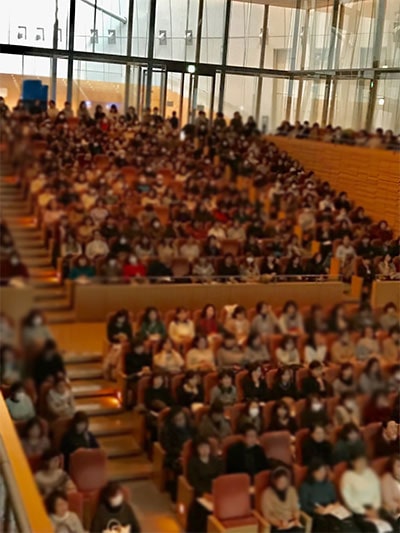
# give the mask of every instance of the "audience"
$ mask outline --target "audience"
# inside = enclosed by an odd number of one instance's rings
[[[102,490],[99,497],[99,502],[96,510],[93,519],[90,529],[93,533],[99,533],[110,528],[110,524],[119,524],[119,528],[124,528],[131,533],[140,533],[141,529],[137,519],[131,506],[126,499],[122,486],[115,482],[109,482]]]
[[[84,529],[77,514],[69,510],[69,507],[67,495],[61,490],[55,490],[50,494],[46,500],[46,506],[52,523],[56,531],[67,531],[73,533],[84,533]]]
[[[22,383],[20,382],[15,382],[10,388],[10,392],[9,396],[6,401],[7,408],[11,417],[14,421],[27,421],[35,416],[35,409],[31,398],[26,392]]]
[[[226,464],[226,473],[247,473],[252,480],[257,473],[270,468],[270,462],[266,456],[264,451],[258,442],[258,434],[256,428],[251,424],[247,424],[242,429],[243,435],[243,439],[232,445],[227,449]]]
[[[40,492],[45,497],[49,496],[53,491],[72,492],[76,491],[76,487],[64,469],[62,468],[61,457],[58,451],[50,448],[49,450],[45,451],[42,457],[42,466],[35,474],[35,479]]]

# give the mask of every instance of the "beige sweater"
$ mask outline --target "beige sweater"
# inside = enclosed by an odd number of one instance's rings
[[[289,521],[298,516],[299,510],[299,502],[297,493],[294,487],[289,487],[287,493],[285,501],[282,501],[271,487],[269,487],[262,493],[261,505],[262,513],[265,518],[274,520],[275,521]]]

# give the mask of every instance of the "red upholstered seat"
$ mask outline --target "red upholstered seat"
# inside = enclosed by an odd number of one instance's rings
[[[275,431],[264,433],[260,438],[260,443],[264,450],[266,455],[270,459],[274,459],[288,465],[292,465],[291,442],[291,434],[287,431]]]
[[[107,481],[107,457],[105,451],[101,449],[79,449],[70,455],[70,465],[69,470],[71,477],[76,485],[79,492],[86,493],[96,491],[105,485]]]
[[[250,477],[246,474],[227,474],[219,477],[213,481],[212,491],[214,506],[214,515],[219,521],[227,523],[230,521],[236,521],[235,526],[239,526],[242,522],[238,520],[244,519],[246,524],[251,514],[251,506],[249,488],[250,490]]]

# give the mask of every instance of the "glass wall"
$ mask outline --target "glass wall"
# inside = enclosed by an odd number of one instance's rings
[[[166,115],[175,110],[180,114],[182,123],[193,118],[193,111],[203,108],[208,113],[221,107],[228,119],[236,109],[246,118],[252,114],[270,132],[284,119],[339,124],[344,128],[381,127],[400,131],[399,112],[400,74],[400,8],[396,0],[302,0],[275,5],[259,0],[81,0],[42,0],[33,10],[28,0],[3,2],[0,20],[0,41],[4,47],[0,66],[2,74],[0,92],[13,102],[20,96],[22,81],[28,77],[39,78],[49,85],[49,95],[55,95],[59,106],[67,98],[72,98],[74,105],[84,100],[105,105],[115,102],[122,108],[132,105],[140,109],[148,103],[159,106]],[[220,94],[220,79],[224,89]],[[188,65],[195,69],[190,74]],[[125,91],[125,80],[130,84]]]

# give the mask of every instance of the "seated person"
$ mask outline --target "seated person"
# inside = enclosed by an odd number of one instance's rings
[[[303,318],[298,308],[298,305],[292,300],[288,300],[285,304],[281,315],[279,319],[279,326],[282,333],[286,335],[289,334],[299,335],[304,333],[304,325]]]
[[[166,338],[161,345],[161,351],[155,354],[153,360],[153,365],[156,370],[171,373],[177,373],[181,371],[184,365],[184,361],[182,357],[178,351],[174,349],[170,338]]]
[[[64,417],[72,417],[75,411],[75,403],[73,394],[71,389],[64,377],[58,377],[50,390],[49,390],[46,398],[47,406],[49,413],[53,418]]]
[[[296,489],[291,483],[291,476],[289,471],[283,467],[277,467],[271,474],[269,485],[262,494],[261,501],[261,510],[263,515],[271,525],[273,532],[277,531],[285,533],[289,532],[294,533],[300,533],[303,529],[300,522],[300,508],[298,495]]]
[[[304,356],[305,362],[309,364],[314,361],[318,361],[323,364],[327,358],[327,346],[325,337],[319,331],[314,331],[309,337],[306,344],[304,352]]]
[[[195,498],[188,512],[187,531],[194,533],[203,533],[207,528],[207,518],[209,514],[203,506],[197,502],[197,498],[206,496],[211,494],[213,480],[224,473],[224,465],[221,459],[211,453],[211,448],[209,440],[198,437],[193,442],[194,452],[193,456],[189,459],[187,470],[187,477],[188,481],[194,490]]]
[[[161,319],[159,311],[154,307],[148,307],[145,312],[142,318],[140,326],[139,334],[140,338],[144,341],[148,341],[157,342],[166,337],[166,329],[164,324]]]
[[[31,398],[25,391],[23,384],[20,382],[16,382],[11,385],[10,390],[9,396],[6,400],[6,404],[11,418],[15,421],[26,421],[30,419],[35,416],[35,409]]]
[[[213,387],[211,391],[210,398],[211,403],[218,399],[224,406],[229,406],[235,404],[237,401],[237,392],[236,388],[233,383],[233,377],[232,373],[228,370],[224,370],[219,373],[218,378],[218,384]]]
[[[33,417],[27,422],[22,431],[21,438],[21,443],[27,457],[29,457],[41,455],[50,448],[50,441],[46,433],[44,425],[40,419],[36,417]]]
[[[87,243],[85,250],[85,254],[89,260],[93,260],[95,257],[102,256],[107,256],[110,251],[108,245],[102,237],[100,231],[96,230],[93,233],[93,239]]]
[[[350,468],[343,473],[340,482],[340,491],[345,505],[349,511],[353,513],[353,518],[357,528],[362,531],[375,531],[374,525],[369,521],[381,518],[387,519],[387,516],[383,517],[381,511],[381,503],[380,482],[378,477],[374,471],[369,467],[366,455],[358,453],[353,456],[350,460]]]
[[[379,359],[374,357],[369,359],[364,369],[359,378],[359,389],[361,393],[370,395],[380,391],[384,389],[386,385],[385,381],[382,376],[380,364]]]
[[[236,306],[230,318],[228,318],[225,324],[225,329],[229,332],[234,335],[237,342],[240,346],[246,343],[250,330],[250,324],[246,316],[246,309],[242,306]]]
[[[170,323],[168,329],[168,334],[174,343],[180,344],[192,341],[195,335],[195,330],[193,322],[189,317],[189,313],[188,310],[182,307],[177,307],[174,319]]]
[[[302,395],[305,397],[315,393],[320,395],[322,397],[326,397],[331,396],[333,392],[332,387],[323,377],[324,371],[324,365],[320,361],[314,360],[309,365],[309,375],[303,379],[301,383],[301,387]]]
[[[257,333],[252,332],[249,336],[247,341],[247,345],[245,349],[245,359],[247,363],[268,363],[270,360],[270,355],[266,346],[262,341],[261,336]]]
[[[64,491],[56,490],[50,494],[46,500],[46,507],[51,521],[56,531],[67,531],[73,533],[84,533],[84,529],[80,520],[76,513],[69,510],[68,498]]]
[[[242,385],[244,396],[246,400],[255,399],[261,402],[266,402],[269,398],[269,393],[262,371],[261,365],[257,362],[252,362],[248,367],[248,374],[244,377],[242,381]]]
[[[279,330],[278,320],[275,315],[271,307],[266,302],[262,301],[257,303],[256,310],[256,314],[251,323],[251,333],[257,334],[263,336],[271,335]]]
[[[390,420],[382,422],[382,429],[376,437],[374,449],[375,453],[375,457],[384,457],[392,455],[399,452],[400,448],[400,438],[399,431],[400,427],[398,423],[394,420]]]
[[[363,415],[364,426],[365,425],[378,421],[385,422],[391,420],[392,411],[390,405],[389,397],[387,393],[383,391],[378,391],[373,394],[368,402],[365,407]]]
[[[84,255],[80,255],[76,260],[69,273],[69,280],[77,280],[94,278],[96,275],[96,270],[94,266],[90,262],[88,258]]]
[[[400,326],[393,326],[389,331],[389,336],[383,342],[383,358],[385,362],[395,364],[400,360]]]
[[[311,426],[309,435],[302,441],[302,465],[309,465],[313,459],[317,457],[321,459],[324,463],[328,465],[332,464],[332,446],[328,439],[324,425],[316,424]]]
[[[400,318],[398,310],[396,306],[393,302],[389,302],[384,306],[383,310],[383,314],[380,316],[379,321],[380,327],[385,331],[389,333],[393,327],[400,327]]]
[[[101,265],[100,270],[100,275],[104,283],[115,283],[123,281],[123,269],[121,264],[117,257],[113,255],[109,254],[105,262]]]
[[[169,389],[166,385],[164,375],[155,372],[152,376],[150,386],[146,389],[145,394],[145,405],[148,410],[158,413],[167,407],[172,405],[172,400]]]
[[[332,362],[338,364],[342,364],[354,361],[356,348],[350,337],[349,331],[345,330],[340,333],[339,339],[334,342],[331,347],[331,358]]]
[[[48,345],[48,341],[53,341],[53,336],[45,320],[45,318],[42,312],[34,309],[23,319],[21,332],[22,348],[30,354],[35,356],[41,352]]]
[[[66,471],[61,468],[60,454],[57,450],[49,449],[43,455],[41,468],[36,472],[34,477],[40,492],[44,497],[46,497],[56,490],[66,492],[72,492],[76,491],[76,488]]]
[[[335,426],[340,427],[345,425],[351,423],[359,427],[361,426],[361,414],[360,409],[357,403],[356,396],[353,392],[346,392],[341,396],[339,404],[335,408],[333,421]]]
[[[201,419],[198,429],[198,434],[203,438],[214,438],[221,442],[226,437],[232,434],[230,423],[224,416],[224,405],[217,399],[212,403],[208,412]]]
[[[89,431],[89,419],[86,413],[82,411],[77,411],[72,420],[69,428],[62,439],[61,446],[61,451],[64,456],[64,467],[68,472],[69,462],[69,456],[75,451],[80,448],[92,449],[99,448],[99,445],[94,435]]]
[[[313,393],[308,395],[305,407],[301,414],[301,427],[309,428],[316,424],[327,426],[330,422],[329,417],[326,410],[326,407],[321,397],[318,393]]]
[[[222,325],[218,321],[216,314],[216,310],[214,305],[210,304],[206,304],[202,310],[198,321],[196,325],[197,330],[199,335],[205,336],[209,339],[219,335],[222,331]]]
[[[325,464],[320,458],[314,458],[308,466],[307,476],[301,485],[299,491],[301,509],[313,519],[313,532],[320,533],[338,531],[354,531],[354,525],[348,519],[344,522],[334,515],[335,511],[340,509],[341,505],[338,500],[335,487],[329,476],[329,465]]]
[[[298,393],[296,385],[294,378],[293,370],[288,366],[283,366],[278,369],[275,377],[274,384],[272,390],[272,399],[279,400],[285,398],[290,398],[294,400],[298,398]]]
[[[198,282],[210,282],[215,275],[215,270],[213,265],[209,259],[205,256],[201,256],[195,262],[192,269],[192,273]]]
[[[333,387],[334,395],[339,396],[345,393],[349,392],[356,393],[358,389],[358,384],[354,376],[354,368],[351,362],[341,364],[338,377],[333,381]]]
[[[256,428],[250,424],[244,426],[242,429],[244,439],[230,446],[227,451],[226,460],[226,473],[247,473],[252,481],[257,473],[270,468],[270,462],[266,456],[264,450],[258,442],[258,434]]]
[[[0,348],[0,384],[11,386],[13,383],[18,382],[22,380],[23,370],[23,364],[16,351],[11,345],[6,344],[2,344]]]
[[[55,379],[58,377],[65,377],[66,374],[64,362],[57,349],[56,343],[52,340],[48,340],[39,354],[38,354],[33,363],[33,377],[38,389],[42,383],[49,379]]]
[[[295,418],[291,415],[289,407],[287,403],[283,400],[279,400],[275,402],[272,410],[270,426],[266,429],[269,431],[289,431],[292,436],[296,433],[298,428]]]
[[[336,464],[340,462],[349,462],[351,457],[356,453],[365,453],[366,449],[359,427],[353,423],[347,423],[342,428],[333,449],[333,464]]]
[[[357,342],[355,355],[357,360],[361,361],[365,361],[370,358],[379,356],[380,352],[379,344],[376,338],[375,330],[371,327],[367,326],[368,327],[363,328],[362,336]]]
[[[279,365],[292,366],[297,366],[301,364],[299,351],[296,346],[296,340],[293,336],[289,335],[285,335],[282,340],[280,347],[276,351],[276,355]]]
[[[234,257],[231,253],[227,253],[222,262],[218,265],[217,273],[220,279],[220,282],[224,283],[229,282],[236,282],[240,281],[240,276],[239,269],[235,261]]]
[[[381,478],[382,505],[385,510],[394,519],[398,519],[400,511],[400,454],[397,452],[390,457],[387,470]]]
[[[214,353],[210,347],[206,336],[197,335],[193,340],[192,347],[186,354],[186,369],[191,370],[202,372],[206,372],[215,371],[216,368],[215,363]]]
[[[248,426],[249,424],[254,426],[256,429],[258,434],[262,434],[264,429],[264,424],[262,411],[262,407],[257,400],[253,399],[248,401],[246,405],[245,410],[239,417],[237,424],[237,431],[241,433],[244,427]]]
[[[222,346],[217,350],[217,357],[218,367],[221,369],[227,369],[237,367],[242,367],[245,361],[245,354],[236,342],[235,336],[231,333],[227,332],[224,336]]]
[[[130,503],[126,501],[123,490],[121,485],[116,482],[110,482],[101,490],[96,511],[95,511],[91,526],[89,531],[96,532],[102,532],[108,529],[110,524],[119,524],[120,529],[132,533],[141,533],[141,528]]]
[[[184,407],[190,408],[194,403],[203,403],[204,399],[204,395],[200,375],[192,370],[188,370],[185,375],[184,379],[181,385],[177,391],[178,404]]]

